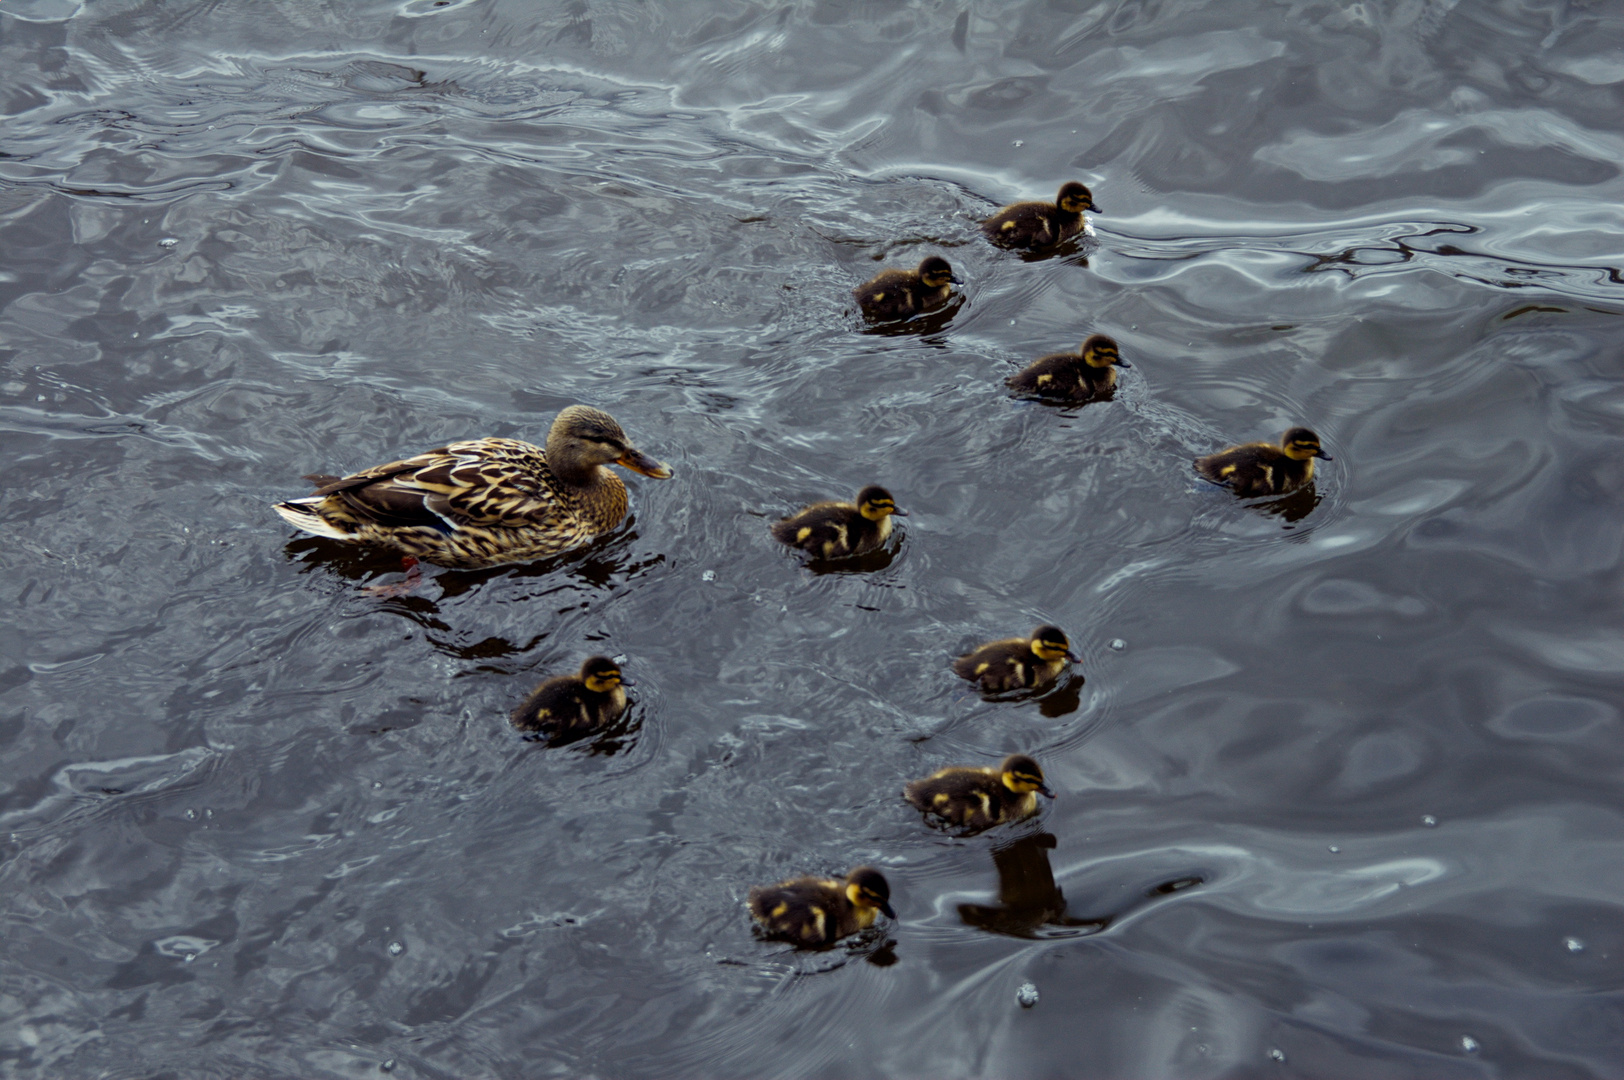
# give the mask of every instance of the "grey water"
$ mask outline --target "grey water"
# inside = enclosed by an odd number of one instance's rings
[[[672,0],[405,0],[0,0],[0,604],[0,1075],[103,1078],[856,1077],[1624,1077],[1624,8],[1575,0]],[[618,532],[570,559],[476,573],[434,570],[405,590],[398,557],[294,534],[270,509],[312,472],[347,472],[471,436],[541,439],[558,409],[579,401],[608,410],[675,478],[631,481],[633,514]],[[885,871],[899,918],[847,947],[807,954],[755,937],[743,901],[749,886],[863,863]],[[1019,751],[1037,757],[1059,795],[1038,820],[965,839],[930,830],[899,796],[906,779]],[[505,716],[537,681],[599,652],[621,657],[638,704],[617,738],[554,749],[519,740]],[[893,557],[821,574],[772,543],[770,520],[880,482],[910,511]],[[1275,514],[1195,481],[1191,457],[1308,424],[1331,452],[1308,506]],[[1049,621],[1072,635],[1081,676],[1041,700],[981,701],[950,674],[952,655]],[[986,245],[976,224],[999,205],[1084,180],[1102,210],[1077,252],[1031,261]],[[852,285],[941,253],[965,280],[962,305],[937,324],[871,334],[852,311]],[[1132,363],[1113,400],[1066,410],[1009,398],[1005,376],[1099,331]]]

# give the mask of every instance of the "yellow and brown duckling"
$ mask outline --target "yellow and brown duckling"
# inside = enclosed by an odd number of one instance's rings
[[[1037,793],[1053,799],[1054,793],[1046,784],[1042,769],[1030,756],[1017,754],[1006,757],[998,767],[949,767],[907,784],[903,792],[907,801],[921,811],[969,832],[979,832],[1000,824],[1033,816],[1038,810]]]
[[[576,404],[563,410],[551,425],[545,449],[514,439],[484,438],[460,442],[343,477],[315,474],[305,477],[318,486],[312,496],[276,503],[275,510],[292,525],[316,535],[344,541],[379,544],[445,567],[476,568],[549,557],[584,545],[618,525],[627,511],[627,493],[622,480],[605,466],[613,463],[650,477],[669,478],[672,469],[635,449],[616,420],[598,409]]]
[[[1322,448],[1317,434],[1306,427],[1295,427],[1284,433],[1278,446],[1265,443],[1256,443],[1234,446],[1214,454],[1195,459],[1194,468],[1204,479],[1229,488],[1241,497],[1276,496],[1294,492],[1311,482],[1314,475],[1314,458],[1333,460]]]
[[[790,941],[799,946],[816,948],[830,945],[843,938],[872,926],[878,913],[894,919],[896,914],[889,903],[890,889],[885,877],[872,867],[861,866],[852,870],[844,880],[804,876],[772,885],[751,888],[748,900],[751,913],[769,937]]]
[[[1035,202],[1021,202],[1004,207],[982,224],[984,234],[995,245],[1006,248],[1031,250],[1053,247],[1082,234],[1086,226],[1084,211],[1100,212],[1087,187],[1079,182],[1068,182],[1060,188],[1055,203]]]
[[[623,676],[618,663],[609,657],[593,656],[584,661],[577,675],[557,675],[542,682],[511,715],[511,724],[520,731],[544,736],[552,741],[571,741],[604,731],[625,713],[628,703],[623,687],[631,684]]]
[[[952,284],[961,282],[946,259],[939,256],[930,256],[921,261],[915,270],[887,269],[853,290],[853,295],[866,319],[874,321],[897,320],[937,310],[949,301]]]
[[[1088,338],[1075,353],[1058,353],[1041,357],[1017,374],[1007,379],[1006,384],[1017,392],[1051,400],[1084,403],[1110,396],[1116,384],[1116,367],[1131,367],[1120,357],[1117,343],[1107,335],[1095,334]]]
[[[1006,639],[985,644],[953,661],[953,671],[960,676],[976,684],[985,693],[999,693],[1024,689],[1045,689],[1052,686],[1069,664],[1078,660],[1065,633],[1054,625],[1044,625],[1035,629],[1030,637]]]
[[[882,487],[872,485],[860,490],[854,502],[823,502],[808,506],[787,518],[772,524],[770,533],[780,542],[799,549],[818,559],[838,559],[869,552],[884,544],[891,534],[893,515],[907,516],[907,512],[898,508],[891,494]]]

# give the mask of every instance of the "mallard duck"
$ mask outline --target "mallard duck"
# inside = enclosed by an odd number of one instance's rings
[[[898,508],[891,494],[880,486],[867,486],[857,494],[855,502],[823,502],[807,506],[790,517],[771,524],[773,538],[821,559],[842,558],[874,550],[889,538],[892,528],[891,515],[907,516],[907,512]]]
[[[1279,447],[1264,442],[1236,446],[1194,460],[1194,468],[1204,479],[1229,488],[1241,497],[1283,495],[1296,491],[1313,480],[1315,458],[1333,460],[1321,448],[1319,439],[1315,432],[1305,427],[1294,427],[1283,434]]]
[[[1049,399],[1082,403],[1109,396],[1116,384],[1115,367],[1131,367],[1120,357],[1116,342],[1108,336],[1096,334],[1084,341],[1077,353],[1058,353],[1041,357],[1017,374],[1005,380],[1008,386],[1019,392]]]
[[[1027,818],[1038,812],[1037,793],[1053,799],[1054,793],[1046,784],[1042,769],[1030,756],[1017,754],[1006,757],[998,767],[949,767],[907,784],[903,792],[907,801],[925,814],[939,817],[949,824],[977,833],[1002,823]]]
[[[845,937],[872,926],[878,912],[894,919],[896,914],[889,903],[890,889],[885,877],[872,867],[861,866],[852,870],[844,881],[804,876],[769,886],[752,887],[748,901],[752,915],[770,937],[786,940],[804,947],[828,946]]]
[[[588,543],[618,525],[627,511],[627,492],[620,478],[604,466],[614,463],[653,478],[670,478],[671,469],[634,448],[617,422],[606,413],[582,404],[565,408],[551,425],[545,450],[515,439],[485,438],[460,442],[343,477],[315,474],[305,477],[318,486],[312,496],[276,503],[275,510],[290,523],[307,532],[337,540],[381,544],[445,567],[476,568],[553,556]]]
[[[887,269],[853,290],[853,295],[865,317],[871,320],[896,320],[935,310],[944,306],[950,297],[952,284],[962,284],[947,260],[939,256],[930,256],[921,261],[916,270]]]
[[[552,740],[572,740],[601,732],[620,718],[627,708],[627,697],[622,687],[632,684],[622,676],[619,664],[605,656],[593,656],[583,662],[578,674],[554,676],[541,683],[511,715],[511,724],[520,731],[543,735]]]
[[[982,227],[987,238],[997,246],[1013,249],[1040,249],[1056,246],[1082,233],[1085,228],[1084,211],[1100,212],[1087,187],[1079,182],[1068,182],[1060,188],[1055,203],[1023,202],[1004,207],[986,221]]]
[[[1051,686],[1070,663],[1079,659],[1070,649],[1069,640],[1063,631],[1050,624],[1035,629],[1030,637],[1006,639],[985,644],[953,662],[955,674],[976,683],[983,692],[996,693],[1024,689],[1039,689]]]

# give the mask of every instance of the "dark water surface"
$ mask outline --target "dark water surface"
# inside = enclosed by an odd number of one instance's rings
[[[6,466],[0,655],[0,1073],[68,1077],[1541,1077],[1624,1077],[1624,445],[1624,7],[1573,0],[639,3],[0,0],[0,418]],[[364,591],[400,579],[398,559],[294,535],[269,509],[312,471],[347,471],[467,436],[541,437],[560,406],[600,405],[677,476],[633,483],[633,518],[614,538],[562,563],[432,576],[406,596]],[[885,869],[900,918],[879,940],[812,956],[754,939],[742,902],[748,885],[863,862]],[[930,832],[898,796],[905,778],[1020,750],[1037,756],[1061,794],[1039,823],[965,840]],[[867,573],[814,574],[774,547],[765,523],[804,501],[883,482],[912,513],[897,557]],[[518,741],[504,716],[536,681],[594,651],[622,655],[641,704],[619,743],[551,750]],[[1311,514],[1289,522],[1194,483],[1190,457],[1301,422],[1333,452]],[[1071,631],[1086,680],[1037,703],[969,698],[946,666],[962,646],[1048,620]],[[965,305],[934,332],[866,334],[849,308],[853,283],[942,252],[967,281]],[[1095,190],[1097,247],[1030,263],[979,240],[979,217],[1077,178]],[[1002,377],[1095,331],[1115,335],[1132,364],[1114,401],[1068,411],[1008,400]]]

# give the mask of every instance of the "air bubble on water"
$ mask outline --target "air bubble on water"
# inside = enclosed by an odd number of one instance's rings
[[[1328,849],[1331,854],[1340,853],[1340,847],[1336,845],[1330,845]]]
[[[183,955],[183,962],[190,963],[194,960],[197,954],[193,953],[187,953]]]
[[[1478,1052],[1480,1045],[1477,1040],[1468,1035],[1461,1036],[1460,1045],[1462,1050],[1466,1053],[1470,1054]]]
[[[379,1064],[380,1071],[387,1072],[391,1072],[396,1068],[396,1063],[394,1059],[388,1059]]]
[[[1127,643],[1124,639],[1116,638],[1111,641],[1109,647],[1114,651],[1122,651],[1126,649]]]
[[[374,789],[379,789],[384,785],[380,781],[375,780],[372,785]]]
[[[702,581],[711,582],[716,579],[716,574],[714,570],[706,570],[702,572],[701,577]]]
[[[212,819],[214,816],[214,812],[212,808],[206,808],[204,811],[204,817],[207,819]]]
[[[1286,1060],[1284,1052],[1278,1048],[1272,1048],[1268,1054],[1269,1058],[1276,1062],[1283,1062]]]
[[[405,945],[401,942],[397,940],[389,943],[387,947],[387,951],[390,956],[395,957],[402,955],[405,951]]]
[[[1031,1008],[1039,1002],[1039,991],[1033,983],[1027,981],[1019,987],[1016,994],[1016,1001],[1023,1008]]]
[[[1012,146],[1018,148],[1024,145],[1024,140],[1013,140]]]
[[[1575,937],[1568,937],[1564,939],[1564,945],[1569,952],[1577,954],[1581,952],[1585,949],[1585,945],[1582,940]]]
[[[139,332],[132,332],[131,337],[133,339],[139,339]]]
[[[184,811],[184,817],[188,820],[196,820],[197,816],[196,810],[192,808],[189,808]]]
[[[180,243],[179,238],[169,237],[158,240],[158,246],[167,249],[172,249]]]
[[[1434,815],[1424,815],[1421,819],[1422,824],[1426,827],[1435,827],[1437,824],[1437,819]]]

